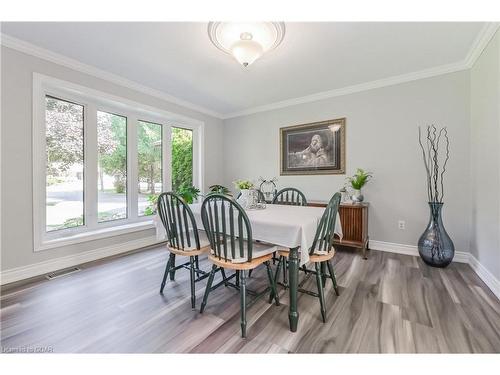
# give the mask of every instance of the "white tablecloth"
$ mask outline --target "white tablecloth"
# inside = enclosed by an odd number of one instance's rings
[[[315,236],[317,226],[325,209],[320,207],[311,207],[280,205],[267,205],[265,210],[245,210],[252,226],[253,239],[274,244],[282,247],[291,248],[300,246],[300,260],[301,264],[307,263],[309,259],[309,251]],[[201,202],[189,205],[192,211],[199,229],[203,229],[201,217]],[[164,239],[166,235],[164,228],[158,215],[154,219],[158,241]],[[341,239],[343,234],[339,215],[337,214],[335,228],[335,232]]]

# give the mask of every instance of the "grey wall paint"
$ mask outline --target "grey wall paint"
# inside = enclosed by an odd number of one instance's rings
[[[473,202],[471,252],[496,278],[500,280],[500,111],[500,32],[497,32],[474,66],[471,71],[471,161],[471,175],[473,183]]]
[[[297,186],[311,199],[326,199],[343,184],[346,176],[279,176],[279,127],[341,117],[347,117],[347,175],[352,174],[357,166],[374,171],[375,178],[364,190],[366,199],[371,202],[370,235],[375,240],[414,245],[426,224],[428,214],[424,181],[425,176],[416,139],[416,126],[431,123],[448,126],[452,143],[452,156],[446,181],[445,224],[459,251],[471,251],[496,277],[500,277],[499,245],[500,219],[500,117],[498,111],[500,96],[500,42],[498,33],[471,71],[465,71],[364,92],[222,121],[76,71],[3,47],[1,59],[2,120],[1,169],[2,178],[1,215],[2,270],[14,268],[153,235],[152,230],[34,253],[32,249],[32,188],[31,151],[32,73],[37,72],[70,81],[204,121],[205,126],[205,187],[222,182],[230,186],[236,178],[279,177],[279,186]],[[406,220],[406,231],[397,230],[398,219]]]
[[[433,123],[448,127],[451,140],[451,157],[445,182],[445,194],[444,223],[455,243],[457,251],[469,251],[469,246],[471,202],[469,198],[471,189],[469,175],[470,150],[469,131],[470,108],[469,97],[470,92],[469,71],[464,71],[402,84],[251,115],[224,121],[225,184],[232,186],[232,181],[242,177],[257,180],[260,175],[265,178],[278,177],[280,187],[293,186],[303,190],[309,199],[326,200],[344,184],[346,175],[310,176],[279,176],[279,127],[343,117],[346,117],[346,161],[347,175],[352,175],[358,166],[374,172],[374,178],[364,189],[365,199],[371,203],[369,218],[369,233],[372,240],[415,245],[428,220],[428,212],[424,169],[417,141],[417,126]],[[398,230],[398,219],[406,220],[406,230]]]
[[[72,82],[162,109],[191,117],[205,122],[205,187],[220,181],[224,177],[220,167],[222,163],[222,121],[156,98],[152,97],[32,56],[5,47],[1,49],[1,72],[2,140],[1,151],[2,195],[1,266],[2,270],[14,268],[94,249],[153,235],[154,231],[150,230],[54,249],[33,253],[32,212],[32,152],[31,145],[32,123],[32,73],[36,72]]]

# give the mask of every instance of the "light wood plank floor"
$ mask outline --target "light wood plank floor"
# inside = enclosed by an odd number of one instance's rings
[[[429,268],[416,257],[372,251],[368,260],[363,260],[359,254],[346,249],[339,251],[333,261],[340,287],[340,297],[335,297],[330,280],[326,285],[327,323],[322,324],[318,299],[304,294],[299,295],[300,318],[298,331],[292,334],[288,328],[288,293],[281,289],[281,306],[270,305],[263,298],[248,310],[248,339],[240,339],[238,291],[222,287],[212,292],[204,315],[190,309],[188,271],[178,270],[175,281],[167,283],[164,296],[159,295],[159,286],[168,255],[164,248],[154,248],[85,265],[80,272],[52,280],[36,280],[27,284],[3,287],[1,299],[1,344],[3,348],[32,347],[50,347],[56,352],[177,352],[368,353],[500,352],[500,302],[467,264],[454,264],[445,269]],[[247,284],[250,289],[258,289],[266,283],[265,269],[258,269]],[[197,309],[200,305],[205,282],[197,283]],[[316,288],[312,277],[305,286],[310,289]],[[201,263],[203,268],[210,269],[205,258]]]

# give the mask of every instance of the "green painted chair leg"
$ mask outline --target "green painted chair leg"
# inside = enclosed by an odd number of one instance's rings
[[[287,270],[288,272],[287,266],[287,262],[286,257],[283,257],[283,282],[285,290],[288,288],[288,283]]]
[[[227,287],[228,285],[228,284],[225,272],[223,268],[221,266],[219,269],[221,273],[224,283],[224,286]]]
[[[276,303],[276,307],[280,305],[279,298],[279,296],[277,292],[276,283],[273,277],[271,267],[269,261],[268,261],[266,262],[265,263],[266,267],[269,281],[271,289],[271,293],[269,301],[269,303],[272,303],[273,298],[274,299]]]
[[[210,273],[208,279],[206,287],[204,294],[203,300],[200,309],[200,313],[204,313],[203,312],[207,303],[208,297],[208,295],[212,286],[214,275],[217,269],[217,266],[213,265]]]
[[[197,256],[195,256],[195,261],[196,269],[200,270],[198,269],[200,269],[199,266],[199,257]]]
[[[241,318],[240,322],[241,326],[242,338],[246,338],[246,327],[247,323],[246,318],[246,271],[241,269],[240,274],[240,302]]]
[[[248,275],[249,279],[251,277],[253,270],[254,269],[250,269]]]
[[[274,278],[275,282],[278,282],[279,277],[281,268],[282,266],[282,262],[284,261],[284,257],[280,256],[279,260],[278,258],[278,263],[275,274]],[[269,301],[271,304],[272,299],[271,297]]]
[[[339,296],[338,286],[337,283],[333,268],[333,267],[330,261],[327,261],[328,271],[329,269],[330,276],[332,280],[335,292],[336,295]]]
[[[195,272],[195,257],[191,256],[190,257],[190,273],[191,301],[192,309],[195,309],[196,298],[195,291],[195,277],[196,279]]]
[[[322,277],[323,289],[326,285],[327,273],[326,265],[325,262],[321,262],[321,267]]]
[[[172,268],[170,272],[170,280],[173,281],[175,280],[175,254],[172,254],[172,258],[171,267]]]
[[[240,271],[238,270],[235,271],[236,274],[235,279],[235,283],[236,287],[239,287],[240,283]]]
[[[160,291],[161,294],[163,294],[163,291],[166,283],[167,277],[169,273],[169,270],[171,266],[172,262],[172,258],[173,254],[170,254],[167,263],[162,281]]]
[[[320,300],[321,312],[323,323],[327,322],[326,321],[326,315],[325,304],[323,287],[322,283],[322,279],[321,268],[320,263],[315,263],[316,275],[317,286],[319,298]]]

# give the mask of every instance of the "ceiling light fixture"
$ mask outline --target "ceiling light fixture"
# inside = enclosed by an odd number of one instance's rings
[[[285,26],[283,22],[267,22],[245,23],[219,22],[210,22],[208,25],[208,34],[210,39],[215,46],[222,51],[233,56],[240,64],[246,67],[251,64],[265,53],[274,49],[282,42],[285,34]]]

